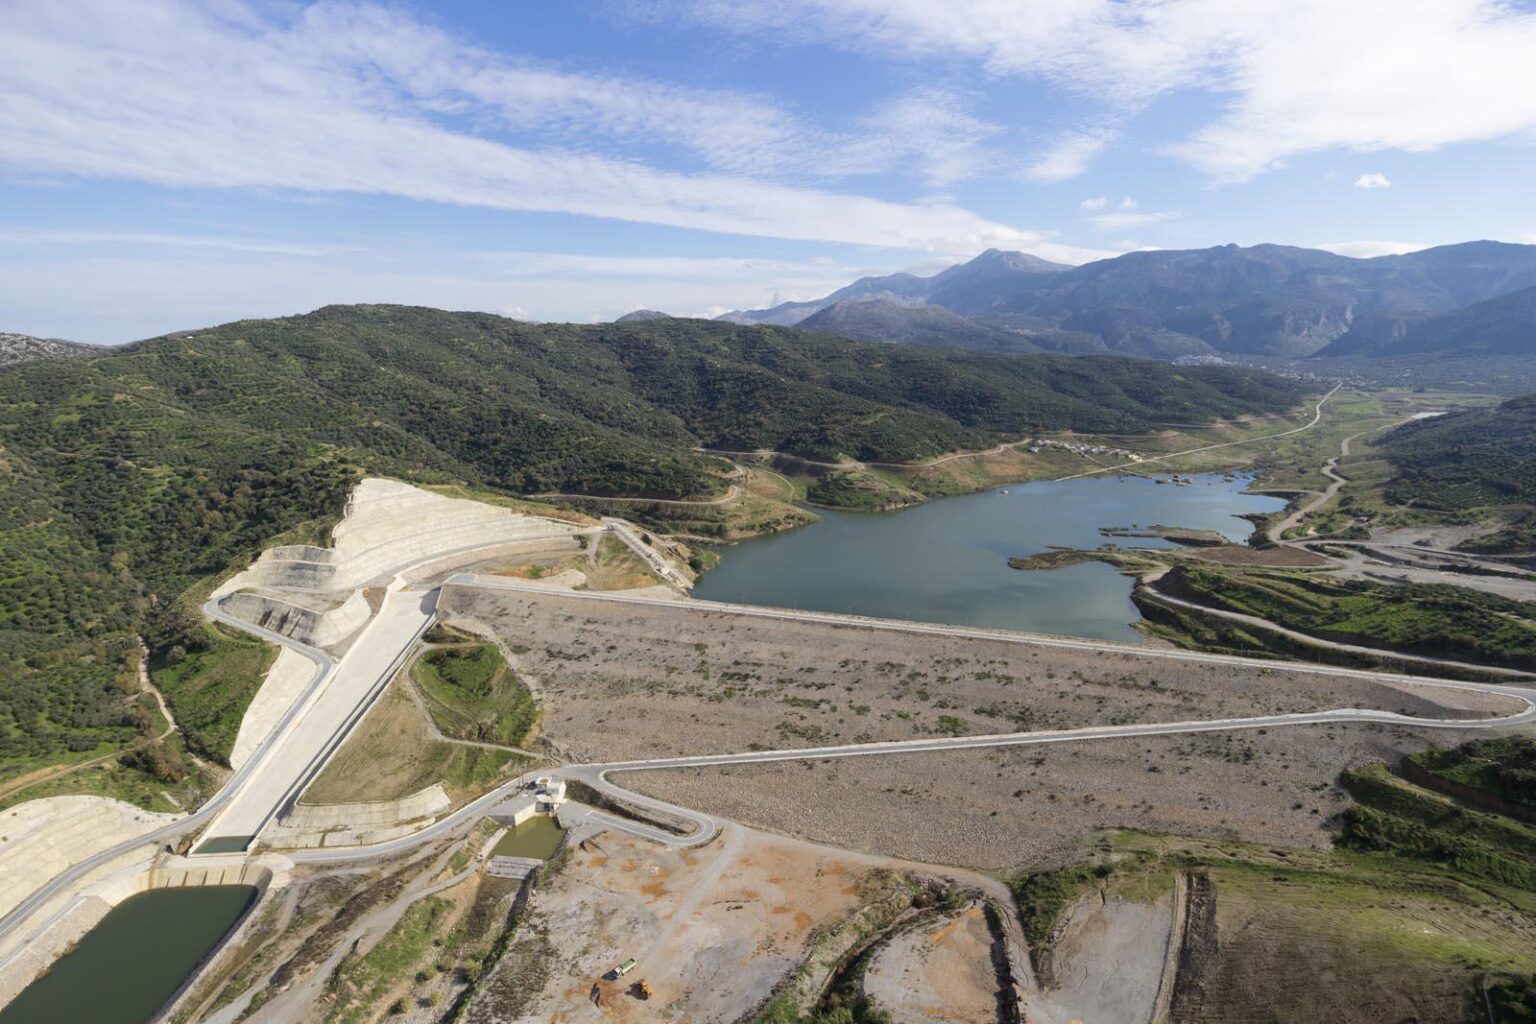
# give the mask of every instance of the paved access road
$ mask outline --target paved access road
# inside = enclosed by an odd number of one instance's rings
[[[1343,385],[1339,382],[1316,403],[1312,420],[1302,426],[1272,434],[1213,444],[1157,455],[1144,457],[1138,461],[1106,466],[1056,479],[1071,480],[1103,473],[1124,470],[1194,454],[1248,444],[1293,435],[1313,428],[1321,421],[1323,407]]]
[[[1503,728],[1536,722],[1536,688],[1398,677],[1426,685],[1502,694],[1525,702],[1525,709],[1506,716],[1480,719],[1432,719],[1372,709],[1337,709],[1315,712],[1194,721],[1087,727],[1076,729],[962,736],[792,749],[739,752],[577,765],[529,773],[503,786],[417,833],[372,846],[296,851],[289,856],[299,863],[346,863],[396,856],[467,825],[525,787],[537,775],[554,775],[586,783],[599,791],[642,809],[650,808],[689,822],[693,830],[682,836],[635,824],[597,810],[590,813],[611,825],[678,848],[709,842],[720,829],[720,821],[708,815],[629,790],[611,780],[610,775],[630,772],[926,753],[1195,733],[1264,729],[1300,725],[1370,723],[1434,729],[1469,730]]]
[[[1019,733],[970,735],[810,748],[757,751],[616,762],[586,767],[603,775],[621,772],[847,758],[851,757],[965,750],[1164,735],[1261,729],[1300,725],[1352,723],[1376,723],[1421,728],[1466,730],[1516,726],[1536,721],[1536,690],[1465,683],[1466,688],[1482,692],[1493,690],[1526,701],[1526,708],[1510,715],[1483,719],[1436,719],[1410,716],[1388,711],[1350,708],[1266,716],[1039,731]]]
[[[1155,583],[1165,575],[1165,570],[1147,574],[1143,580],[1149,600],[1192,610],[1207,615],[1229,620],[1277,634],[1306,645],[1382,659],[1390,659],[1399,663],[1407,662],[1465,673],[1480,674],[1523,681],[1531,679],[1532,673],[1526,670],[1473,663],[1340,642],[1294,630],[1260,617],[1191,601],[1168,594],[1156,588]]]
[[[682,573],[650,545],[646,544],[635,532],[631,525],[625,520],[603,516],[602,521],[607,527],[609,532],[637,554],[662,579],[685,591],[693,587],[693,581]]]
[[[530,500],[547,501],[561,500],[618,503],[635,503],[668,506],[717,506],[729,503],[740,497],[741,489],[737,484],[730,484],[724,496],[710,499],[666,499],[624,496],[591,495],[551,492],[527,495]]]

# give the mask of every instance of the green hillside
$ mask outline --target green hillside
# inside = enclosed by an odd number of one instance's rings
[[[600,325],[532,325],[493,316],[391,306],[329,307],[305,316],[245,322],[151,340],[84,358],[29,362],[0,372],[0,553],[0,782],[39,763],[113,749],[143,733],[146,724],[120,694],[131,689],[135,632],[148,637],[158,665],[218,642],[178,597],[194,583],[243,563],[279,534],[338,516],[351,483],[365,471],[427,482],[462,481],[514,494],[546,490],[666,497],[720,491],[719,466],[695,447],[775,448],[820,458],[917,459],[1043,428],[1130,432],[1167,420],[1185,422],[1292,408],[1306,395],[1302,384],[1260,373],[1226,368],[1188,368],[1118,359],[987,355],[859,343],[783,329],[684,319]],[[210,722],[204,752],[219,753],[221,731]]]
[[[1530,556],[1536,549],[1536,445],[1536,395],[1509,399],[1496,408],[1464,411],[1406,425],[1384,436],[1378,445],[1394,465],[1395,474],[1385,489],[1392,502],[1423,508],[1484,516],[1493,511],[1506,521],[1498,531],[1467,540],[1458,547],[1468,551]]]
[[[1460,509],[1536,502],[1536,395],[1510,399],[1493,409],[1469,410],[1408,424],[1386,435],[1377,445],[1394,463],[1398,474],[1387,489],[1393,501],[1441,509]]]

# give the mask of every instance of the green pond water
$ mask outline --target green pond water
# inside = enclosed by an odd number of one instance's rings
[[[546,860],[556,852],[564,832],[551,816],[536,816],[509,830],[492,850],[493,856],[507,856],[531,858]]]
[[[239,919],[255,898],[256,890],[248,885],[162,889],[134,895],[117,906],[43,977],[35,981],[0,1012],[0,1024],[141,1024],[151,1018]]]
[[[1132,625],[1141,617],[1129,597],[1132,581],[1107,564],[1092,562],[1049,571],[1021,571],[1008,568],[1009,556],[1034,554],[1056,546],[1093,548],[1111,540],[1124,546],[1169,547],[1162,539],[1104,537],[1099,528],[1167,526],[1217,530],[1237,542],[1251,534],[1251,525],[1237,516],[1279,510],[1285,501],[1272,496],[1242,494],[1249,480],[1204,474],[1185,487],[1138,477],[1096,477],[1070,481],[1043,481],[939,500],[890,514],[820,511],[822,521],[787,533],[749,540],[723,549],[721,565],[702,576],[693,594],[704,599],[1126,641],[1141,639]]]
[[[218,836],[205,839],[197,848],[195,852],[199,854],[232,853],[245,851],[250,845],[255,836]]]

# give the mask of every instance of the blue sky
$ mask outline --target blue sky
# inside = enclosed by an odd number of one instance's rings
[[[1073,264],[1133,249],[1274,241],[1367,256],[1480,237],[1536,243],[1536,13],[1530,4],[1456,0],[614,0],[383,3],[360,0],[8,0],[0,6],[0,329],[112,343],[242,317],[298,313],[330,302],[391,301],[485,310],[538,320],[605,320],[642,306],[697,316],[822,294],[864,273],[936,270],[988,247],[1015,248]]]

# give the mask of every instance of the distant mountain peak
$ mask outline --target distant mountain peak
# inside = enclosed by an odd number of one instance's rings
[[[1005,352],[1035,352],[1040,350],[1026,335],[964,317],[940,306],[914,302],[887,294],[864,298],[846,299],[830,305],[799,322],[800,329],[819,331],[859,340],[930,346],[952,347],[980,351]]]
[[[979,347],[976,340],[1000,328],[1039,346],[1164,358],[1213,354],[1301,357],[1364,351],[1402,342],[1412,322],[1482,303],[1536,285],[1536,245],[1474,241],[1367,260],[1321,250],[1270,243],[1242,246],[1232,243],[1197,249],[1137,251],[1071,268],[1022,252],[993,248],[930,277],[901,274],[863,278],[822,298],[733,313],[721,319],[812,328],[851,337]],[[1499,330],[1499,350],[1536,352],[1536,332],[1522,335],[1521,304],[1515,301],[1434,325],[1434,330]],[[887,298],[896,308],[867,306],[822,313],[843,302]],[[969,323],[942,320],[935,306]],[[1349,334],[1348,343],[1330,350],[1331,344]],[[1469,337],[1469,347],[1490,345]]]
[[[971,260],[957,267],[1000,265],[1017,271],[1046,273],[1067,271],[1073,269],[1070,265],[1056,263],[1022,251],[989,248]]]
[[[671,314],[651,309],[639,309],[631,312],[617,318],[614,322],[619,323],[625,322],[648,321],[674,318]]]

